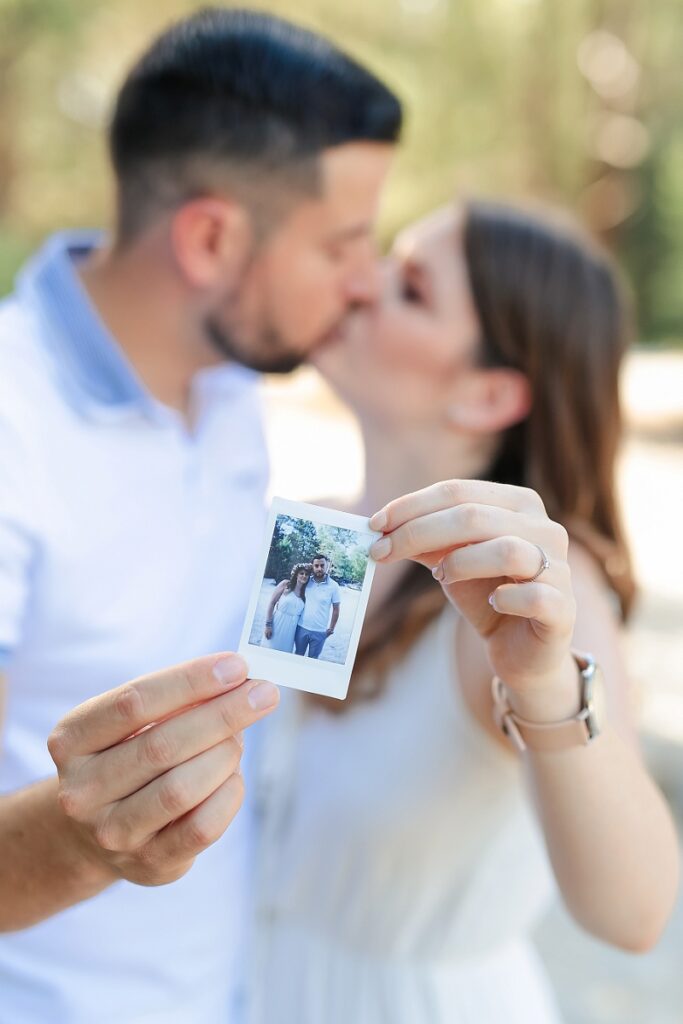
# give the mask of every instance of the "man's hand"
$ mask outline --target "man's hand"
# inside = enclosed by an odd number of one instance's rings
[[[207,656],[146,676],[86,701],[59,722],[47,743],[59,774],[59,802],[85,859],[98,862],[113,882],[120,877],[142,885],[166,884],[180,877],[190,868],[196,856],[222,835],[243,803],[243,781],[238,769],[242,751],[241,732],[278,705],[279,691],[272,683],[247,679],[247,664],[237,654]]]
[[[336,626],[338,622],[340,611],[340,603],[332,603],[332,616],[330,621],[329,626],[326,632],[328,637],[334,633]]]

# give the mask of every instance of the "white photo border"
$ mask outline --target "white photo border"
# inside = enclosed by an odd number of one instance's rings
[[[238,651],[247,663],[250,677],[268,679],[280,685],[341,699],[346,697],[365,616],[376,565],[375,561],[369,555],[344,665],[301,656],[291,656],[286,653],[250,644],[249,639],[263,582],[277,517],[282,514],[318,524],[349,529],[367,537],[372,543],[383,535],[370,529],[368,518],[303,502],[298,502],[279,497],[273,497],[265,529],[265,539],[259,555],[258,570],[253,584],[246,616],[239,643]]]

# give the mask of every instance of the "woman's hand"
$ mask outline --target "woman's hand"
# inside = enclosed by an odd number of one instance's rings
[[[272,639],[273,629],[273,620],[275,608],[284,592],[287,585],[287,580],[284,580],[275,588],[266,612],[266,619],[264,627],[264,637],[268,640]]]
[[[386,534],[370,548],[374,560],[387,563],[408,558],[430,567],[450,600],[484,639],[491,667],[511,691],[530,695],[556,684],[559,677],[576,678],[576,670],[569,653],[575,618],[575,604],[567,561],[568,535],[564,528],[548,518],[541,498],[533,490],[484,481],[448,480],[394,500],[373,516],[369,526]],[[524,582],[538,573],[542,562],[541,547],[550,563],[535,582]]]

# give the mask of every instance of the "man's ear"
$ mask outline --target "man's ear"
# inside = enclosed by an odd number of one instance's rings
[[[173,215],[170,231],[172,254],[179,271],[189,286],[202,290],[211,290],[216,287],[225,288],[227,284],[239,281],[252,249],[251,219],[246,208],[235,201],[214,197],[198,197],[183,204]]]
[[[488,369],[474,369],[460,375],[451,395],[451,400],[447,415],[448,420],[454,428],[477,434],[498,433],[525,419],[531,409],[531,390],[527,377],[519,371],[511,368],[492,368]]]

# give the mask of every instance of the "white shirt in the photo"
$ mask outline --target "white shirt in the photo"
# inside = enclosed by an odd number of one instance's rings
[[[303,629],[314,631],[326,631],[330,623],[331,605],[341,603],[341,593],[339,585],[328,575],[323,582],[318,583],[311,577],[308,582],[305,593],[306,601],[300,624]]]

